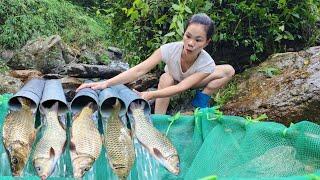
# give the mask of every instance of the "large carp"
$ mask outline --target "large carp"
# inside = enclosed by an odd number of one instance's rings
[[[113,106],[113,110],[108,120],[105,125],[105,133],[104,131],[105,137],[104,142],[106,149],[106,157],[108,157],[109,163],[113,171],[120,179],[124,179],[128,176],[133,165],[135,160],[135,152],[132,138],[130,133],[126,126],[122,122],[119,116],[119,111],[120,113],[121,105],[117,99],[116,102]]]
[[[102,146],[102,138],[94,122],[93,118],[93,114],[96,110],[96,109],[91,101],[88,105],[83,108],[79,114],[74,117],[71,130],[71,135],[70,152],[73,168],[73,173],[75,178],[81,178],[84,174],[86,172],[90,170],[95,160],[99,157]]]
[[[31,100],[23,97],[18,97],[18,100],[22,106],[19,111],[10,111],[6,118],[4,122],[3,129],[3,142],[7,153],[10,160],[11,169],[13,176],[21,176],[24,168],[28,160],[32,145],[34,141],[36,132],[35,125],[35,118],[31,108]]]
[[[152,125],[149,119],[151,118],[144,113],[145,102],[142,102],[139,104],[135,102],[132,102],[129,108],[132,114],[132,119],[130,122],[134,132],[135,136],[142,145],[148,150],[150,154],[172,173],[178,175],[180,170],[178,153],[176,149],[166,136],[160,132]]]
[[[38,143],[37,143],[33,157],[33,164],[37,173],[41,178],[41,179],[45,179],[52,174],[53,171],[57,162],[64,151],[65,147],[66,139],[66,132],[60,123],[58,117],[58,101],[50,108],[45,108],[41,106],[44,114],[44,119],[43,124],[41,128],[44,128],[43,135]]]

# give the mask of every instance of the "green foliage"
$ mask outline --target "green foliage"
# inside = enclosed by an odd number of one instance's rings
[[[180,40],[184,31],[186,21],[193,13],[206,12],[216,23],[216,34],[213,36],[214,48],[208,51],[213,55],[218,47],[227,44],[235,48],[235,50],[245,47],[252,51],[248,58],[252,61],[257,61],[264,55],[273,53],[286,51],[287,48],[298,45],[303,46],[314,45],[317,38],[319,38],[320,31],[316,28],[316,23],[319,19],[319,0],[272,0],[268,1],[252,0],[231,1],[185,0],[172,1],[162,0],[135,0],[127,1],[121,0],[119,1],[107,1],[101,4],[97,8],[97,14],[104,19],[110,28],[109,38],[120,47],[124,49],[129,63],[133,65],[139,63],[147,57],[163,43]]]
[[[5,62],[1,60],[1,57],[0,60],[0,73],[4,73],[10,70],[10,69],[6,64]]]
[[[311,37],[320,32],[316,28],[315,24],[317,20],[319,20],[318,8],[320,1],[316,0],[315,1],[305,0],[301,1],[289,0],[272,0],[268,1],[248,0],[239,1],[230,1],[227,3],[220,3],[216,2],[213,7],[213,12],[210,16],[218,23],[217,28],[217,32],[213,39],[215,42],[219,42],[223,41],[231,43],[236,47],[241,46],[252,48],[253,53],[250,57],[250,61],[256,61],[262,53],[270,54],[276,52],[281,52],[286,50],[286,46],[295,41],[297,44],[302,43],[306,45],[310,45],[315,43],[314,39]]]
[[[110,63],[110,59],[108,55],[106,54],[102,54],[104,55],[100,55],[102,56],[100,57],[102,62],[105,64],[109,64]]]
[[[260,115],[256,118],[254,118],[250,116],[245,116],[245,119],[249,122],[257,122],[265,120],[269,119],[268,118],[268,116],[266,114],[262,114]]]
[[[65,42],[74,44],[78,46],[85,44],[89,46],[94,46],[94,43],[101,42],[101,40],[105,39],[105,30],[106,26],[101,26],[93,19],[88,16],[79,8],[63,0],[18,0],[9,0],[5,1],[0,1],[0,44],[3,48],[18,48],[24,45],[29,40],[41,36],[49,36],[54,34],[58,34],[63,38]]]
[[[258,70],[259,72],[263,72],[265,76],[269,77],[270,78],[276,75],[279,75],[281,73],[280,69],[272,67],[268,67]]]
[[[214,100],[218,106],[222,106],[236,94],[237,90],[237,85],[232,81],[229,83],[228,83],[226,87],[222,89],[220,89],[215,93],[214,93],[213,97],[214,95]]]

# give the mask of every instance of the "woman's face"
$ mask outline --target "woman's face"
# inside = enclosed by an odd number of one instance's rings
[[[210,40],[211,39],[207,39],[206,31],[205,29],[205,25],[194,23],[189,25],[184,34],[183,39],[184,47],[183,52],[184,50],[185,55],[197,55],[203,48],[207,46]]]

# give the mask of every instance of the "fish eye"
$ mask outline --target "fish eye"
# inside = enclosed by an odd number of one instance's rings
[[[18,164],[18,159],[15,157],[12,158],[12,163],[14,164]]]
[[[83,170],[86,172],[90,170],[90,169],[91,168],[87,167]]]

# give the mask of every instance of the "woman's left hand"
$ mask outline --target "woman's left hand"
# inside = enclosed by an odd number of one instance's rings
[[[148,91],[140,92],[134,89],[132,90],[139,95],[139,96],[147,101],[148,101],[154,98],[152,94],[152,91]]]

